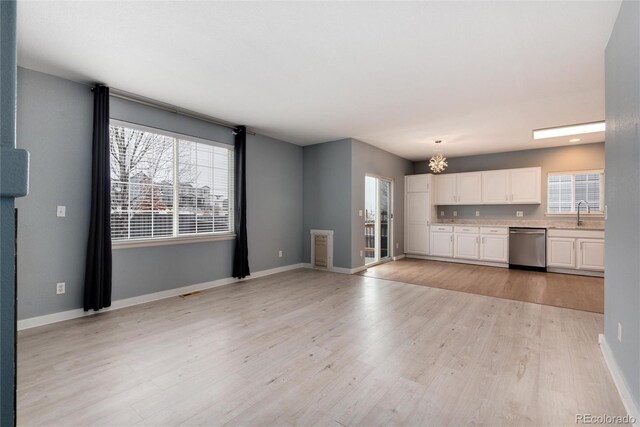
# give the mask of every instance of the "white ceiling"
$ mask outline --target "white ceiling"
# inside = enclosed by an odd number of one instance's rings
[[[604,50],[621,2],[617,1],[569,2],[233,2],[114,2],[20,1],[18,8],[18,61],[21,66],[84,82],[96,82],[247,126],[258,131],[302,146],[351,136],[412,160],[423,160],[433,154],[436,139],[445,140],[440,148],[448,157],[568,144],[568,139],[532,141],[532,129],[604,120]],[[583,142],[604,141],[604,134],[581,138]]]

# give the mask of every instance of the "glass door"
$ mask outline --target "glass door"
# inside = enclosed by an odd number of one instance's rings
[[[386,179],[372,176],[365,176],[365,183],[365,265],[369,265],[391,258],[391,237],[392,225],[391,202],[392,182]]]

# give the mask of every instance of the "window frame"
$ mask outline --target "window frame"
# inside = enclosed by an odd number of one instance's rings
[[[173,204],[173,235],[164,237],[150,237],[130,239],[111,240],[112,249],[118,249],[169,245],[215,241],[233,240],[236,236],[235,229],[235,211],[234,190],[235,186],[233,169],[235,160],[234,146],[216,141],[176,132],[160,128],[156,128],[132,122],[111,118],[109,125],[133,129],[169,137],[174,139],[173,150]],[[179,234],[179,189],[180,185],[177,175],[179,167],[180,157],[178,153],[180,140],[223,148],[230,151],[231,159],[230,175],[228,180],[229,196],[230,231],[220,232],[208,232],[184,234]]]
[[[600,169],[579,170],[567,171],[556,171],[547,173],[547,179],[546,183],[547,187],[546,206],[545,216],[576,216],[578,211],[574,209],[577,202],[575,199],[575,175],[590,174],[600,174],[600,209],[596,211],[592,210],[589,214],[585,211],[581,211],[580,216],[604,217],[605,201],[605,168]],[[561,176],[564,175],[572,175],[572,212],[549,212],[549,177],[554,176]]]

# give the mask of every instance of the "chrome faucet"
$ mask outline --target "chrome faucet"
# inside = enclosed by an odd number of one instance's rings
[[[590,213],[590,207],[589,203],[584,200],[580,200],[577,205],[577,220],[576,224],[577,226],[581,226],[583,223],[580,219],[580,209],[582,203],[586,204],[587,208],[587,213]]]

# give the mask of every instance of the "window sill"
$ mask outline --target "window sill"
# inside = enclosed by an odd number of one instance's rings
[[[197,243],[232,240],[237,236],[234,234],[216,234],[214,235],[187,236],[153,239],[127,240],[121,241],[112,241],[112,249],[123,249],[145,247],[160,246],[182,244]]]

